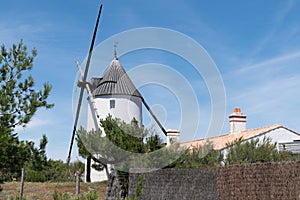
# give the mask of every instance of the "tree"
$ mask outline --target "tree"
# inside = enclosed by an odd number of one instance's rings
[[[43,182],[47,180],[47,179],[44,172],[49,166],[48,165],[48,159],[46,155],[46,146],[48,142],[46,135],[43,135],[41,139],[40,140],[39,146],[37,147],[34,146],[34,142],[30,142],[29,141],[28,146],[30,150],[30,156],[29,158],[24,165],[26,173],[26,177],[25,179],[26,181],[35,182]]]
[[[36,49],[32,50],[31,55],[28,55],[27,48],[21,39],[20,44],[14,45],[8,52],[4,45],[1,46],[0,63],[1,67],[0,70],[1,74],[0,79],[0,115],[1,131],[11,131],[17,126],[24,126],[31,120],[32,116],[36,113],[37,109],[42,107],[49,108],[53,107],[55,104],[50,104],[46,101],[50,93],[52,86],[45,82],[42,90],[36,90],[34,80],[32,76],[27,74],[32,69],[34,59],[37,54]]]
[[[105,135],[99,130],[92,130],[88,132],[84,129],[80,128],[77,134],[77,143],[80,155],[86,158],[90,157],[97,164],[92,167],[100,170],[104,169],[110,179],[108,184],[112,187],[108,187],[108,193],[113,190],[112,188],[114,184],[109,182],[116,176],[121,188],[121,197],[125,198],[128,192],[128,180],[129,176],[128,172],[131,165],[132,153],[147,153],[159,149],[164,146],[164,145],[158,135],[152,130],[150,131],[139,126],[137,121],[134,118],[131,123],[127,124],[119,119],[115,119],[110,115],[105,119],[100,121],[100,126],[104,129]],[[113,164],[114,167],[112,171],[108,171],[108,164]]]
[[[31,156],[31,152],[30,145],[31,147],[31,142],[25,141],[19,141],[18,137],[15,135],[11,135],[0,133],[0,161],[1,159],[0,166],[0,179],[7,181],[11,180],[14,178],[18,178],[20,175],[21,168],[24,166],[25,162],[29,160]]]
[[[208,167],[212,167],[219,166],[222,164],[223,160],[223,155],[220,151],[214,150],[213,145],[210,141],[207,142],[201,146],[194,147],[181,150],[182,152],[180,157],[174,162],[165,168],[193,168]]]
[[[75,174],[78,170],[82,174],[84,170],[84,164],[79,161],[72,162],[69,166],[62,161],[58,160],[52,160],[47,158],[46,153],[46,146],[48,142],[46,135],[43,135],[40,141],[39,145],[35,146],[34,142],[29,142],[27,146],[29,147],[30,151],[29,157],[27,161],[26,161],[24,165],[26,177],[25,175],[25,181],[34,182],[57,181],[68,181],[72,178],[75,179]]]
[[[227,165],[234,164],[248,163],[265,162],[269,162],[286,161],[291,160],[293,159],[292,154],[291,152],[287,151],[280,151],[277,149],[277,145],[276,143],[272,143],[271,139],[265,136],[261,142],[257,137],[257,139],[253,139],[249,141],[243,141],[243,138],[236,139],[236,140],[230,143],[227,143],[227,146],[229,149],[225,162]]]
[[[53,86],[44,82],[43,89],[39,90],[35,88],[35,83],[33,78],[30,74],[33,64],[34,59],[38,53],[34,48],[29,56],[26,45],[24,45],[22,39],[18,45],[13,45],[11,49],[7,50],[4,45],[1,46],[0,59],[0,161],[0,173],[5,174],[7,179],[10,176],[14,176],[19,173],[21,168],[30,157],[32,143],[25,141],[20,141],[14,131],[17,126],[21,126],[25,127],[30,121],[38,109],[43,107],[50,108],[54,106],[54,104],[48,104],[47,99]]]

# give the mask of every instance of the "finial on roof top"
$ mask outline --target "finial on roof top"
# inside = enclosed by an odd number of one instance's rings
[[[114,59],[118,59],[116,50],[118,43],[119,42],[115,42],[114,45]]]

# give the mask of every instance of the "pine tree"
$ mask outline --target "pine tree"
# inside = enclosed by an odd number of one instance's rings
[[[88,132],[84,129],[80,128],[77,134],[77,143],[80,155],[85,158],[91,158],[96,164],[91,166],[99,170],[105,169],[109,179],[110,189],[107,191],[116,191],[112,188],[117,185],[114,183],[110,183],[110,180],[115,180],[115,176],[117,176],[117,180],[120,186],[121,192],[121,196],[123,199],[127,195],[128,189],[129,168],[131,167],[132,161],[131,153],[148,153],[163,147],[164,145],[158,135],[154,131],[150,131],[139,126],[137,121],[134,118],[131,123],[127,124],[119,119],[114,118],[110,115],[105,119],[100,121],[100,126],[104,128],[105,136],[99,131],[92,130]],[[112,171],[108,172],[108,163],[112,163],[115,167]]]
[[[25,127],[30,121],[38,109],[43,107],[50,108],[55,105],[47,102],[52,86],[44,82],[43,89],[39,90],[35,88],[35,83],[33,77],[29,74],[33,66],[34,59],[38,53],[34,48],[29,55],[26,45],[24,45],[22,39],[19,44],[15,45],[15,43],[8,51],[4,45],[1,46],[0,55],[0,161],[0,174],[2,179],[8,179],[17,176],[25,162],[31,157],[31,151],[30,146],[32,146],[31,142],[20,141],[15,133],[15,129],[17,126],[21,126]]]

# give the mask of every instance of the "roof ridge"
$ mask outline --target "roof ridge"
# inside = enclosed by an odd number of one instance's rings
[[[246,130],[241,132],[241,133],[251,131],[257,130],[270,128],[275,129],[275,128],[284,127],[280,124],[274,124],[272,125],[260,127],[249,129]]]
[[[221,150],[222,149],[226,147],[226,143],[234,141],[234,140],[242,137],[244,141],[245,140],[248,140],[252,138],[256,137],[274,130],[282,127],[285,128],[283,125],[279,124],[273,124],[273,125],[250,129],[234,134],[230,134],[230,133],[212,137],[208,138],[204,138],[181,143],[182,146],[189,147],[197,145],[203,145],[205,142],[210,141],[213,143],[215,149]]]
[[[265,131],[267,132],[268,131],[282,127],[284,127],[283,125],[279,124],[272,124],[274,125],[265,126],[256,128],[248,129],[237,134],[235,134],[236,136],[241,135],[241,137],[243,133],[245,133],[259,130],[264,129],[269,129]],[[184,142],[181,143],[183,144],[193,142],[204,140],[208,140],[227,136],[232,134],[229,133],[225,133],[227,134],[223,134],[207,138],[202,138],[190,141]]]

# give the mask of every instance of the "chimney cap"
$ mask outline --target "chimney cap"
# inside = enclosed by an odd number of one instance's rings
[[[247,116],[242,113],[240,108],[236,107],[235,106],[234,111],[231,115],[230,113],[229,117],[230,119],[233,118],[247,118],[245,117]]]
[[[178,136],[177,135],[179,136],[180,135],[180,131],[176,129],[168,129],[167,132],[167,136],[176,136],[174,135]]]
[[[240,113],[241,111],[241,109],[237,107],[235,107],[234,110],[235,113]]]

